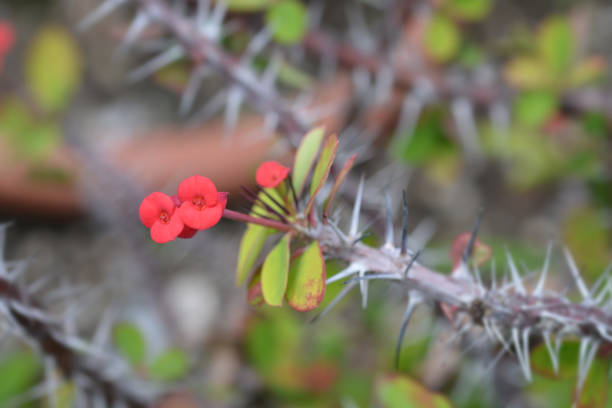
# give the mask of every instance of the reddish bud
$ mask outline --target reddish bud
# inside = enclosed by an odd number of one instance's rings
[[[260,165],[256,172],[256,181],[259,186],[266,188],[271,188],[275,187],[279,184],[288,176],[290,169],[286,167],[275,161],[267,161]]]

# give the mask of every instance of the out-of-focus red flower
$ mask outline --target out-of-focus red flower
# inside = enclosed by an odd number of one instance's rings
[[[0,21],[0,73],[3,67],[4,57],[13,46],[15,42],[16,35],[12,24],[8,22],[4,21]]]
[[[227,193],[218,192],[216,187],[210,179],[198,175],[194,175],[182,181],[178,188],[178,198],[182,203],[178,209],[178,213],[185,225],[197,230],[201,230],[209,228],[218,223],[222,216],[227,203]]]
[[[176,210],[176,206],[171,197],[161,192],[154,192],[146,197],[141,204],[139,210],[139,215],[142,223],[150,229],[151,238],[157,243],[165,243],[173,240],[183,232],[184,228],[184,224],[182,220],[178,215]]]
[[[286,178],[289,173],[290,169],[286,167],[275,161],[267,161],[262,163],[259,167],[256,172],[256,181],[259,186],[266,188],[271,188],[275,187],[279,184]]]

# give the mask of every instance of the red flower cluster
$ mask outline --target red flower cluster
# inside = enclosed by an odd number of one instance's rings
[[[14,44],[16,35],[13,26],[9,23],[5,21],[0,21],[0,73],[2,70],[4,60],[4,56],[10,51]]]
[[[280,184],[288,175],[290,170],[289,168],[282,165],[275,161],[267,161],[260,165],[256,172],[256,181],[261,187],[268,188],[273,188]]]
[[[139,214],[142,223],[150,229],[151,238],[157,243],[165,243],[178,238],[192,238],[197,231],[209,228],[218,223],[222,216],[227,203],[227,192],[218,192],[216,187],[211,180],[203,176],[195,175],[182,181],[178,188],[178,196],[169,196],[160,192],[155,192],[147,196],[140,205]]]

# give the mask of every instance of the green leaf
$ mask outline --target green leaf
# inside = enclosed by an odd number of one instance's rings
[[[263,298],[262,288],[261,283],[261,268],[259,268],[253,275],[249,282],[248,286],[247,295],[247,302],[252,306],[261,306],[266,303]]]
[[[446,62],[453,58],[459,49],[461,39],[461,35],[456,25],[452,20],[445,16],[440,14],[435,14],[429,21],[425,30],[424,46],[427,52],[432,58],[438,62]]]
[[[126,322],[116,324],[113,330],[113,341],[116,347],[123,357],[133,365],[137,365],[142,363],[146,354],[146,342],[142,333],[136,325]]]
[[[291,236],[288,232],[271,251],[266,258],[262,267],[262,290],[264,299],[268,305],[275,306],[281,306],[283,297],[285,293],[287,286],[289,263],[289,247]]]
[[[453,408],[448,400],[441,395],[438,395],[430,391],[415,381],[405,376],[396,375],[394,376],[388,376],[378,384],[378,396],[384,408]]]
[[[545,63],[542,59],[534,57],[516,57],[509,62],[504,71],[504,75],[510,84],[522,89],[540,89],[550,83],[551,77],[548,69]]]
[[[578,398],[577,407],[584,408],[603,408],[610,405],[606,405],[609,392],[608,393],[609,384],[608,379],[609,365],[610,367],[609,361],[604,361],[601,359],[595,359],[592,364],[584,384]],[[580,391],[575,388],[574,392],[575,395]]]
[[[26,58],[26,80],[30,90],[36,102],[45,112],[56,113],[64,109],[81,82],[82,68],[81,58],[75,41],[65,29],[56,25],[47,25],[39,30],[29,47]]]
[[[248,224],[247,228],[241,240],[238,258],[236,277],[236,285],[238,286],[242,284],[252,269],[260,254],[267,237],[272,232],[269,228],[254,224]]]
[[[473,21],[481,20],[483,18],[490,12],[492,4],[492,0],[447,0],[447,3],[452,13],[456,16],[464,20]]]
[[[540,126],[556,112],[558,101],[557,96],[550,92],[542,91],[532,91],[521,93],[515,102],[515,109],[518,121],[524,126],[535,128]]]
[[[453,151],[455,147],[447,136],[443,127],[444,119],[444,112],[438,109],[424,112],[412,133],[404,134],[397,134],[391,146],[391,153],[400,159],[408,163],[417,165],[426,163],[438,156],[446,154]]]
[[[541,25],[537,37],[537,43],[540,54],[543,57],[552,73],[555,76],[565,73],[571,65],[574,47],[572,30],[569,22],[566,17],[556,16],[548,19]]]
[[[310,197],[305,213],[308,214],[317,194],[328,178],[331,167],[335,158],[338,147],[338,139],[335,134],[328,137],[323,147],[317,164],[314,171],[310,188]]]
[[[319,127],[312,130],[305,135],[300,144],[296,153],[292,175],[293,185],[297,195],[300,196],[310,172],[322,142],[325,133],[324,128]]]
[[[294,0],[284,0],[272,4],[268,9],[265,17],[267,25],[276,41],[282,44],[294,44],[300,41],[306,31],[307,25],[307,13],[305,7],[300,1]]]
[[[260,11],[264,9],[274,2],[276,0],[227,0],[227,5],[229,10],[233,11],[246,12]]]
[[[183,350],[176,348],[172,348],[159,355],[153,362],[149,368],[148,372],[151,378],[161,381],[174,381],[179,379],[187,374],[189,367],[189,359],[187,354]]]
[[[318,242],[314,241],[306,248],[306,251],[291,262],[286,297],[289,304],[295,309],[302,312],[310,311],[318,306],[323,299],[325,292],[326,271],[323,256]]]
[[[20,394],[33,386],[42,374],[42,368],[38,359],[35,354],[29,351],[16,351],[5,356],[0,362],[0,395],[0,402],[6,401]]]

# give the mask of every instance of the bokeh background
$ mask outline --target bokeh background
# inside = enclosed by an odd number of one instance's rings
[[[238,86],[215,72],[204,77],[191,105],[181,107],[181,99],[201,61],[186,55],[147,74],[148,60],[174,45],[172,34],[149,24],[130,45],[124,41],[140,7],[130,3],[83,30],[77,28],[101,0],[3,0],[0,7],[0,215],[5,224],[5,260],[25,262],[18,281],[45,304],[51,315],[71,323],[71,330],[89,339],[104,321],[113,326],[106,345],[133,365],[133,375],[176,393],[172,407],[392,407],[411,406],[394,387],[393,378],[407,378],[446,396],[454,407],[565,407],[573,402],[578,346],[570,341],[564,345],[561,374],[556,377],[533,343],[534,382],[526,385],[512,352],[495,359],[500,348],[488,344],[479,332],[458,336],[434,304],[419,311],[409,326],[396,377],[393,354],[406,299],[403,288],[373,282],[367,309],[353,293],[320,322],[309,323],[314,314],[248,305],[245,288],[234,286],[237,253],[244,226],[226,221],[191,238],[159,246],[151,241],[136,212],[141,199],[151,191],[173,192],[182,178],[197,173],[213,179],[221,191],[230,191],[229,207],[240,210],[249,204],[240,196],[240,185],[252,186],[255,167],[268,158],[291,164],[293,149],[285,128],[270,126],[270,111],[230,101]],[[480,239],[492,247],[499,277],[504,271],[506,247],[526,274],[541,268],[549,241],[555,244],[550,286],[573,291],[558,248],[568,245],[589,283],[595,282],[612,260],[612,92],[609,66],[612,55],[612,5],[606,1],[504,1],[496,0],[348,1],[232,0],[212,39],[228,56],[245,56],[239,63],[259,74],[279,60],[273,89],[289,101],[306,100],[305,118],[339,133],[341,160],[359,152],[358,164],[342,191],[341,213],[348,216],[360,174],[366,177],[364,225],[370,225],[367,243],[380,243],[385,190],[390,192],[400,226],[402,189],[407,191],[412,248],[427,246],[421,261],[442,272],[450,272],[449,247],[456,235],[470,230],[480,207],[485,208]],[[41,407],[74,405],[74,383],[62,382],[49,393],[35,391],[46,375],[43,360],[27,345],[2,331],[0,346],[0,405]],[[602,354],[589,375],[581,407],[612,407],[608,359]],[[197,1],[169,1],[177,15],[194,16]],[[248,55],[249,45],[264,30],[273,34],[255,56]],[[338,283],[328,287],[323,306],[343,287]],[[343,266],[329,261],[328,277]]]

